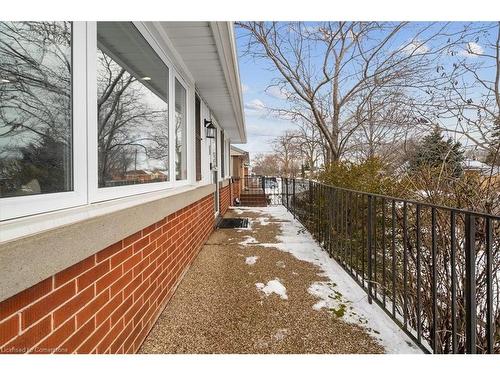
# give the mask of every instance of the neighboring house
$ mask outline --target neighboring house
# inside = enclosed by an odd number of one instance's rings
[[[231,145],[230,155],[231,159],[231,168],[233,182],[231,194],[232,193],[231,199],[234,204],[235,200],[236,199],[240,200],[241,194],[245,187],[245,178],[248,174],[249,157],[249,153],[235,146]]]
[[[492,166],[482,162],[475,160],[467,159],[463,161],[463,169],[465,173],[475,173],[484,176],[489,176],[490,174],[494,176],[500,174],[500,166]]]
[[[37,352],[124,353],[136,351],[168,301],[187,269],[214,228],[217,218],[225,213],[230,203],[231,185],[230,144],[247,142],[233,26],[227,22],[0,22],[0,42],[13,46],[13,53],[0,51],[0,99],[11,108],[0,120],[1,133],[0,176],[0,352]]]
[[[477,176],[485,183],[489,184],[491,183],[496,184],[500,184],[500,166],[492,166],[482,162],[476,160],[466,159],[463,163],[463,169],[465,174],[473,175]]]

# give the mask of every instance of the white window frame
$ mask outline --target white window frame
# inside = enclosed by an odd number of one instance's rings
[[[86,125],[85,121],[87,108],[86,89],[86,29],[85,22],[72,22],[72,114],[71,112],[73,132],[72,146],[73,190],[67,192],[51,193],[0,198],[0,221],[49,212],[82,205],[87,203],[87,170]]]
[[[228,179],[231,177],[229,171],[230,170],[229,166],[230,158],[228,157],[229,153],[230,146],[230,142],[225,135],[224,146],[224,175],[225,175],[224,179]]]
[[[144,22],[132,22],[169,70],[169,181],[102,188],[98,187],[97,115],[97,87],[96,83],[97,53],[97,22],[73,22],[73,43],[72,47],[73,61],[73,104],[72,113],[73,135],[73,191],[67,192],[0,198],[0,224],[16,223],[20,225],[27,220],[39,220],[42,214],[56,214],[64,209],[79,207],[83,209],[92,209],[93,204],[112,200],[132,202],[130,197],[149,193],[170,194],[173,190],[191,186],[210,184],[211,175],[207,170],[208,148],[204,131],[202,126],[202,181],[195,181],[194,134],[194,103],[195,87],[193,78],[182,67],[177,69],[179,62],[172,59],[168,44],[163,46],[164,41],[156,41],[154,30]],[[175,78],[186,88],[186,127],[187,157],[187,179],[175,181],[175,129],[173,125],[175,120]],[[205,118],[210,118],[210,110],[200,94],[202,105],[201,122]]]
[[[200,93],[201,105],[201,136],[202,140],[201,155],[202,175],[202,179],[197,185],[203,185],[210,184],[212,179],[210,167],[210,163],[211,157],[209,153],[209,144],[210,140],[206,138],[206,129],[204,125],[204,119],[210,119],[210,111],[208,106],[204,99]]]
[[[194,123],[194,117],[192,117],[191,111],[192,107],[191,100],[195,100],[190,87],[186,82],[181,75],[174,71],[172,85],[173,108],[172,115],[174,121],[169,133],[171,137],[169,141],[170,149],[173,155],[173,164],[174,168],[173,173],[173,179],[174,185],[179,186],[185,185],[191,181],[191,176],[193,169],[191,157],[192,157],[191,152],[194,152],[194,148],[191,147],[191,142],[195,142],[191,134],[192,127],[192,123]],[[176,136],[175,131],[175,85],[176,79],[185,90],[185,101],[186,109],[185,107],[186,126],[185,130],[186,144],[186,178],[181,180],[176,180],[175,161],[176,156],[175,149]]]
[[[190,106],[188,93],[191,86],[187,84],[185,79],[177,72],[171,60],[160,47],[143,22],[132,22],[138,31],[167,67],[169,72],[169,96],[168,100],[169,110],[169,181],[99,188],[98,183],[98,160],[97,137],[97,107],[92,103],[97,103],[96,70],[97,46],[97,22],[88,22],[87,32],[88,82],[87,80],[89,106],[88,117],[88,137],[89,171],[88,185],[89,195],[89,203],[93,203],[156,191],[181,187],[189,184],[189,179],[176,181],[175,174],[175,78],[186,88],[186,121],[189,129],[190,120],[189,111]],[[187,131],[187,139],[188,145],[191,140]],[[188,162],[188,177],[191,165]]]

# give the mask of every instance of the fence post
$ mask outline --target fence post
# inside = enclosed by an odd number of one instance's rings
[[[465,283],[465,294],[466,316],[466,349],[467,353],[474,354],[476,353],[476,328],[477,324],[476,319],[476,291],[475,268],[475,217],[471,214],[465,214],[465,232],[466,236],[465,241],[466,276]]]
[[[368,301],[371,305],[372,301],[372,230],[373,226],[372,217],[372,196],[368,194],[368,212],[367,216],[368,216],[367,230],[368,252]]]
[[[288,201],[289,197],[288,184],[288,178],[285,177],[284,179],[285,181],[285,188],[286,204],[287,210],[290,211],[289,207],[289,203]]]
[[[296,187],[295,178],[293,178],[292,181],[292,189],[293,187],[292,194],[292,202],[293,214],[294,218],[296,217],[295,212],[295,202],[296,204],[295,197]]]
[[[312,181],[310,180],[308,181],[309,185],[309,192],[308,190],[309,196],[309,207],[311,210],[313,201],[312,194]]]

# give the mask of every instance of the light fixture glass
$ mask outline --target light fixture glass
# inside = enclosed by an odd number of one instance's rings
[[[206,131],[206,138],[211,138],[211,139],[215,138],[216,131],[216,127],[214,126],[212,121],[204,119],[204,123]]]
[[[146,81],[150,81],[151,79],[151,77],[145,76],[146,77],[142,77],[142,80]]]

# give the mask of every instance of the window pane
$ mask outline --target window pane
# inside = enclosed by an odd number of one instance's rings
[[[183,180],[187,178],[187,155],[186,124],[186,91],[182,85],[176,79],[175,84],[175,99],[176,143],[176,180]]]
[[[169,177],[168,140],[168,68],[131,22],[97,22],[97,39],[98,45],[97,56],[98,130],[98,173],[99,187],[106,187],[167,181]]]
[[[72,162],[72,33],[70,22],[0,22],[0,197],[7,197],[70,191],[73,189]]]

